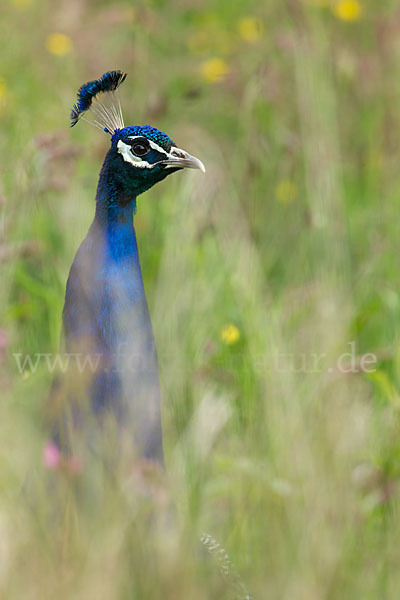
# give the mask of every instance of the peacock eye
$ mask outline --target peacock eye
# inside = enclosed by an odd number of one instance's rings
[[[144,141],[142,141],[134,143],[131,147],[131,150],[133,154],[139,157],[143,157],[144,156],[149,152],[150,148],[148,144]]]

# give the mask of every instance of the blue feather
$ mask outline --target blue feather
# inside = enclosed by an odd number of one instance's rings
[[[172,139],[165,133],[149,125],[144,125],[140,126],[126,126],[123,130],[119,130],[114,133],[112,137],[112,142],[114,143],[120,139],[129,136],[142,136],[155,142],[156,143],[168,152],[170,151],[172,146],[176,146]]]
[[[116,90],[125,80],[127,75],[119,70],[104,73],[99,79],[87,82],[80,87],[78,91],[78,102],[73,107],[71,113],[71,128],[75,125],[79,119],[79,116],[90,108],[93,98],[97,96],[100,93],[111,92]]]

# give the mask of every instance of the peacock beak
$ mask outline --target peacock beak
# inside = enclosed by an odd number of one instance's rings
[[[167,159],[162,161],[163,164],[175,167],[186,168],[200,169],[204,174],[206,171],[205,167],[201,160],[191,155],[185,151],[181,149],[176,147],[172,147],[170,151]]]

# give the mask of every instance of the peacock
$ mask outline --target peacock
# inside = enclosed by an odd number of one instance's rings
[[[67,377],[68,381],[53,404],[52,419],[52,443],[59,451],[74,454],[74,439],[76,431],[81,431],[86,444],[95,444],[96,437],[108,435],[111,430],[131,443],[137,458],[163,463],[160,388],[156,347],[143,282],[134,224],[138,196],[171,174],[184,168],[206,170],[202,162],[177,146],[167,134],[149,125],[125,126],[118,91],[127,75],[117,70],[105,73],[98,79],[86,83],[79,88],[77,101],[71,112],[71,127],[83,119],[111,136],[111,145],[105,157],[98,181],[94,219],[85,238],[77,251],[68,276],[63,313],[63,343],[67,354],[78,361]],[[57,382],[53,388],[60,388]]]
[[[61,385],[57,377],[53,383],[51,419],[52,441],[47,448],[48,467],[58,465],[60,456],[69,456],[65,464],[74,465],[73,459],[79,456],[80,442],[98,451],[103,445],[96,442],[113,431],[113,440],[125,439],[138,459],[148,461],[163,468],[164,462],[161,420],[161,398],[156,347],[144,288],[134,225],[137,197],[171,174],[184,168],[206,170],[201,161],[178,147],[167,134],[149,125],[125,127],[118,92],[119,86],[126,80],[126,74],[118,70],[105,73],[98,79],[86,83],[78,89],[78,99],[71,112],[71,127],[83,119],[111,136],[111,145],[103,162],[97,187],[95,216],[87,234],[77,251],[68,276],[63,313],[63,342],[66,355],[76,358],[76,365],[66,375]],[[225,551],[211,535],[205,534],[200,537],[201,544],[215,560],[219,570],[231,587],[237,600],[252,600]]]

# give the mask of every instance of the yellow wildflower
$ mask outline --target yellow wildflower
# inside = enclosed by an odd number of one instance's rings
[[[241,37],[245,41],[250,43],[254,43],[258,41],[262,36],[264,31],[264,26],[263,22],[259,19],[252,17],[246,17],[238,20],[238,30]]]
[[[133,23],[136,19],[136,11],[135,7],[131,6],[129,6],[126,8],[125,15],[126,22]]]
[[[204,61],[201,65],[201,74],[205,80],[211,83],[216,83],[221,81],[225,79],[229,72],[229,67],[225,60],[216,57]]]
[[[0,77],[0,113],[4,109],[6,104],[8,92],[8,88],[6,84],[4,79]]]
[[[282,204],[290,204],[296,199],[297,195],[297,190],[296,186],[292,181],[288,180],[284,180],[277,185],[275,192],[275,196],[277,201]]]
[[[334,5],[333,10],[334,15],[339,19],[345,21],[350,22],[359,20],[362,14],[362,6],[358,0],[341,0]]]
[[[367,165],[373,169],[381,169],[383,164],[383,158],[382,154],[378,148],[372,148],[369,152],[369,153],[367,157]]]
[[[240,331],[234,324],[230,323],[226,325],[225,325],[221,331],[221,339],[224,344],[228,345],[232,345],[236,343],[240,338]]]
[[[12,3],[18,8],[23,9],[31,5],[32,4],[32,0],[12,0]]]
[[[4,79],[0,77],[0,101],[2,101],[5,97],[7,93],[7,89],[8,89]]]
[[[46,47],[49,52],[57,56],[64,56],[68,54],[72,51],[73,44],[71,38],[65,34],[61,33],[53,33],[48,36],[46,40]]]

